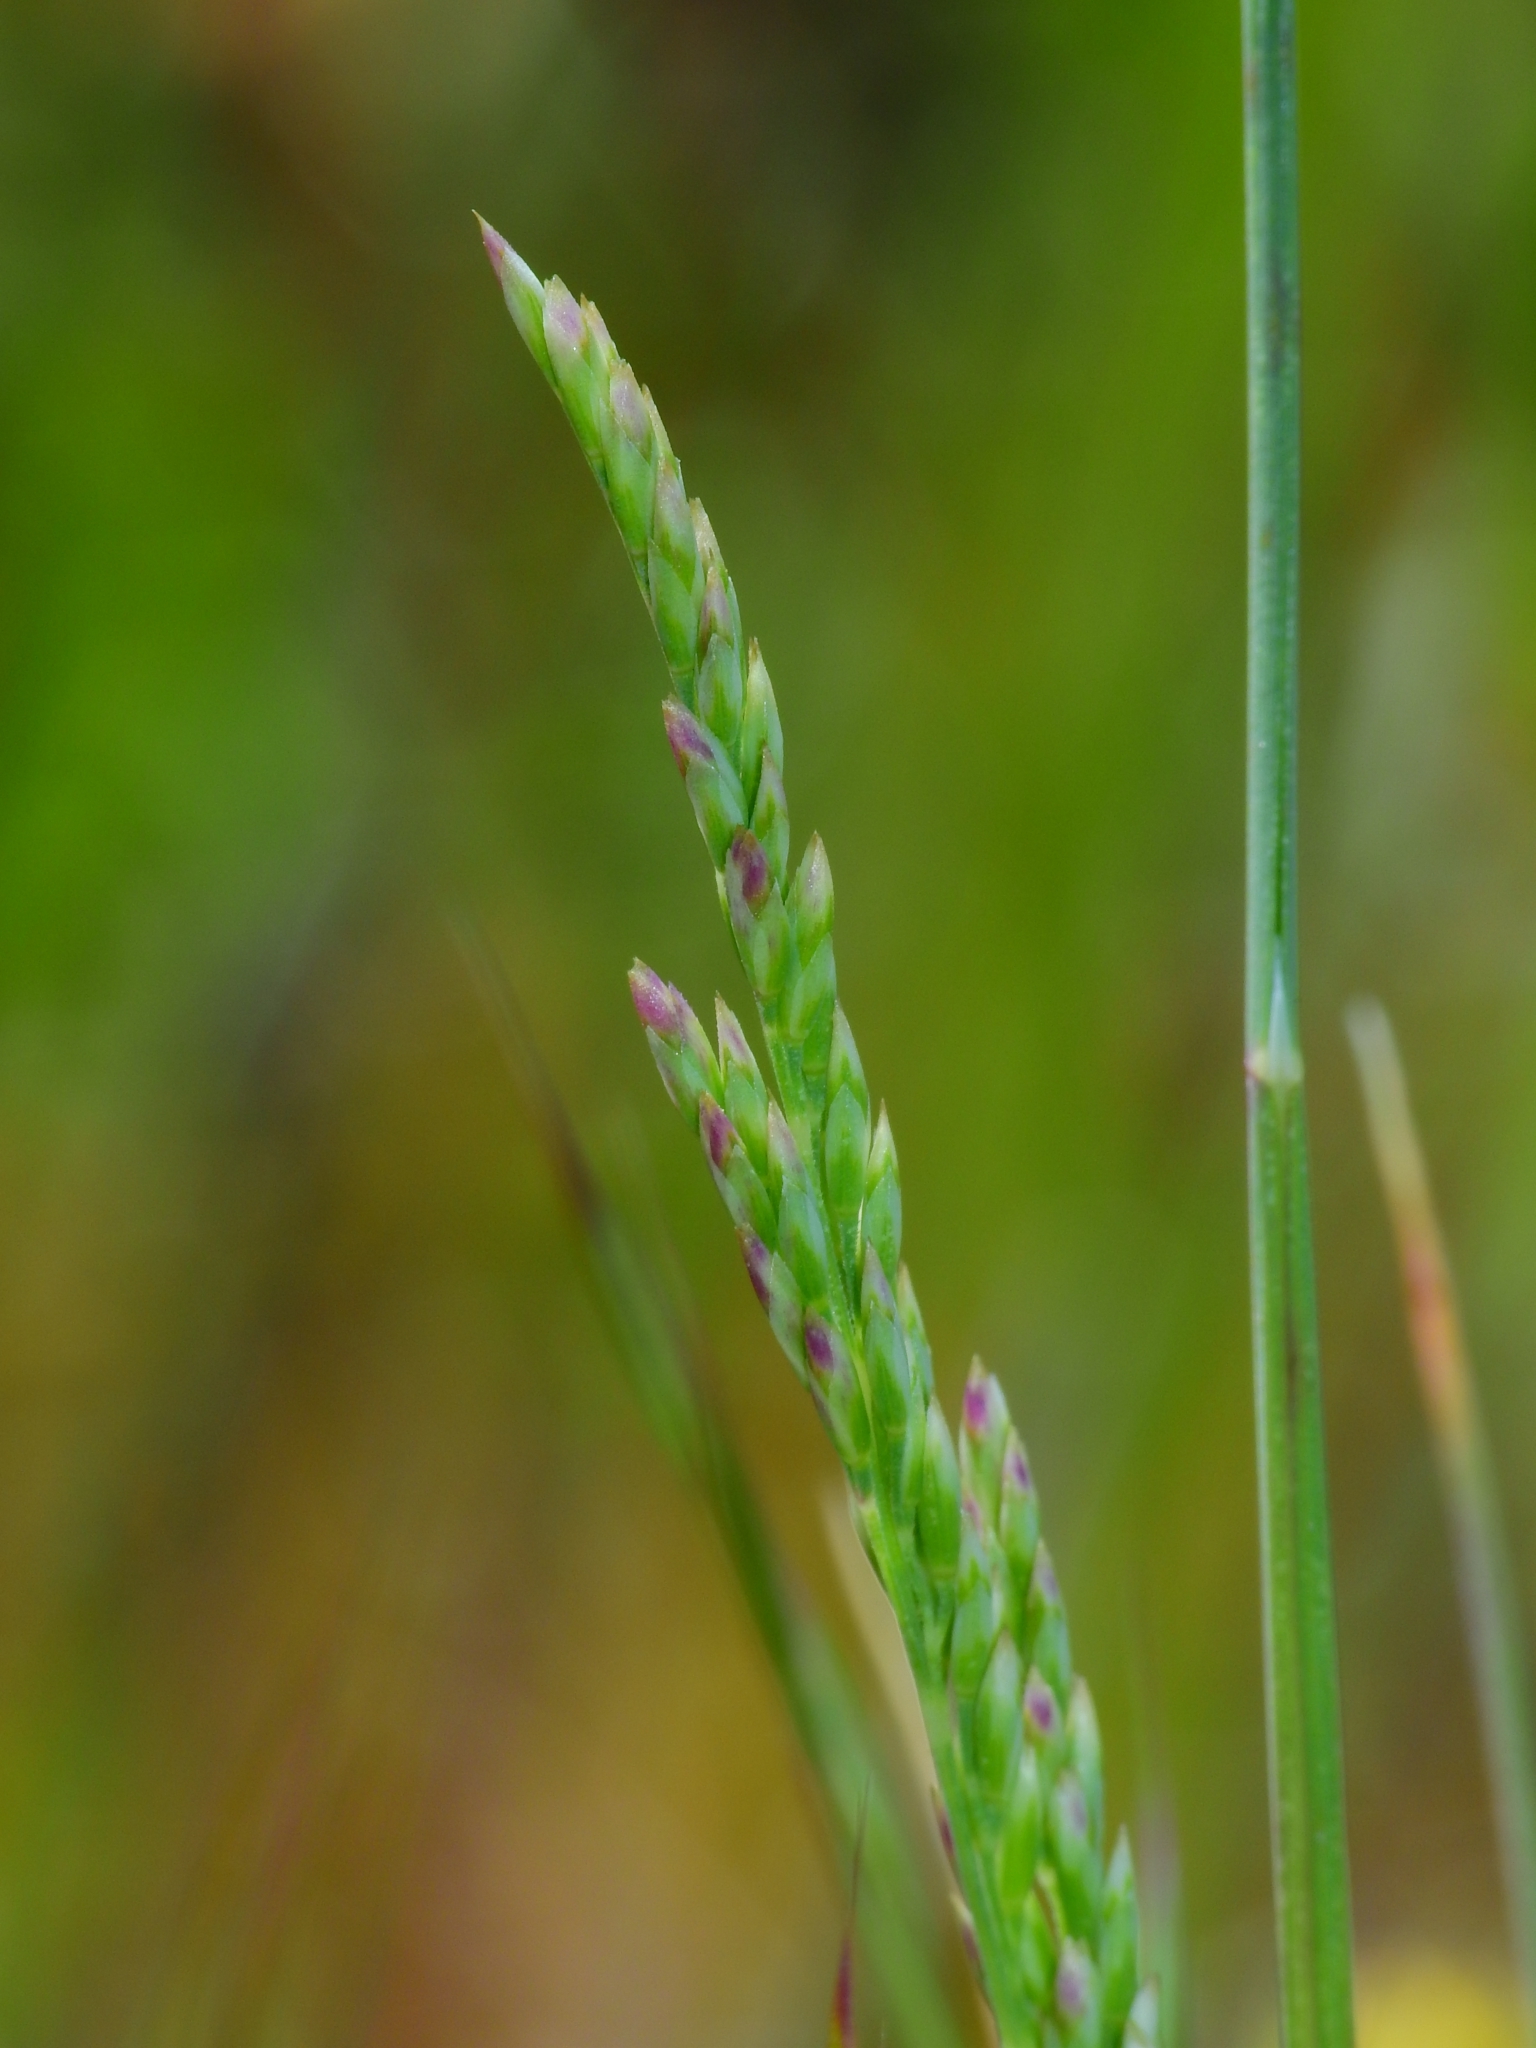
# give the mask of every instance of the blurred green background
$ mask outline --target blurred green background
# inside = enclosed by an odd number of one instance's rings
[[[770,1682],[713,1539],[625,1394],[550,1185],[446,921],[465,908],[494,935],[587,1140],[671,1229],[719,1360],[722,1395],[787,1542],[848,1636],[821,1530],[832,1459],[758,1315],[706,1175],[658,1089],[623,986],[638,950],[705,1006],[736,974],[658,717],[663,667],[592,481],[502,309],[469,209],[595,300],[656,397],[719,534],[784,708],[796,829],[823,831],[837,878],[842,992],[902,1148],[908,1248],[949,1393],[978,1347],[1002,1376],[1030,1442],[1123,1817],[1165,1797],[1178,1820],[1198,2039],[1231,2042],[1266,2010],[1271,1968],[1245,1269],[1240,993],[1244,477],[1239,57],[1236,1],[877,0],[9,0],[0,29],[0,2040],[16,2043],[749,2044],[821,2038],[842,1909]],[[1527,1589],[1536,1561],[1536,22],[1518,0],[1303,6],[1305,355],[1304,945],[1354,1868],[1362,1951],[1434,1947],[1496,1970],[1503,1946],[1492,1844],[1443,1526],[1339,1012],[1365,986],[1394,1008],[1434,1160]]]

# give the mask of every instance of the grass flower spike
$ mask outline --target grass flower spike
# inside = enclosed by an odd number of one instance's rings
[[[1157,2038],[1156,1989],[1140,1984],[1138,1916],[1129,1849],[1123,1834],[1107,1856],[1099,1733],[1089,1690],[1073,1671],[1067,1622],[1027,1460],[997,1380],[973,1365],[956,1440],[935,1397],[931,1352],[902,1250],[901,1171],[888,1114],[873,1099],[836,984],[833,877],[823,844],[814,834],[792,867],[782,725],[765,661],[743,629],[737,596],[706,513],[690,499],[655,404],[616,351],[599,314],[555,279],[543,286],[504,240],[482,222],[485,243],[517,328],[558,396],[617,523],[668,663],[665,731],[715,870],[719,901],[759,1012],[772,1088],[734,1015],[719,1003],[714,1045],[680,992],[637,963],[630,991],[669,1096],[695,1133],[737,1233],[748,1274],[776,1337],[816,1407],[848,1478],[856,1524],[897,1619],[921,1700],[939,1788],[941,1828],[963,1898],[964,1919],[1004,2048],[1150,2048]]]

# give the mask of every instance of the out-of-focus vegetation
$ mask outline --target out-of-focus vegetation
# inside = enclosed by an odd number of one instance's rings
[[[1240,116],[1236,6],[709,5],[395,0],[15,0],[0,29],[0,2040],[765,2043],[822,2031],[843,1914],[770,1681],[701,1511],[683,1495],[629,1400],[444,913],[467,904],[494,932],[584,1131],[668,1217],[720,1358],[729,1412],[798,1563],[835,1603],[818,1513],[831,1458],[758,1317],[713,1197],[658,1091],[622,982],[637,949],[701,1001],[734,970],[659,727],[664,676],[614,536],[486,273],[471,205],[609,311],[711,510],[780,693],[801,821],[824,832],[838,877],[841,974],[871,1076],[901,1129],[908,1246],[949,1396],[974,1347],[1001,1373],[1029,1439],[1122,1816],[1166,1802],[1176,1816],[1199,2038],[1228,2041],[1270,2002],[1240,1088],[1243,484]],[[1530,1613],[1536,1571],[1536,396],[1536,25],[1515,0],[1302,10],[1305,373],[1304,958],[1357,1925],[1367,1952],[1437,1947],[1496,1969],[1503,1942],[1492,1839],[1445,1535],[1338,1017],[1360,984],[1390,1001],[1415,1078]]]

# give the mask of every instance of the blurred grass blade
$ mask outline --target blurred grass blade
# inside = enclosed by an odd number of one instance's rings
[[[1468,1640],[1495,1814],[1513,1942],[1524,1988],[1527,2038],[1536,2043],[1536,1737],[1519,1611],[1487,1441],[1453,1284],[1394,1034],[1387,1013],[1372,999],[1350,1005],[1346,1020],[1364,1094],[1372,1145],[1397,1242],[1409,1330],[1423,1398],[1433,1436],[1453,1540],[1463,1620]]]
[[[740,1460],[707,1391],[696,1341],[685,1328],[667,1288],[592,1169],[507,978],[481,932],[461,923],[458,937],[574,1227],[631,1385],[654,1432],[709,1508],[777,1679],[846,1869],[856,1860],[863,1828],[862,1924],[869,1957],[900,2038],[918,2048],[961,2048],[966,2039],[945,1985],[939,1928],[922,1874],[924,1852],[885,1761],[883,1747],[838,1653],[778,1551]]]
[[[1188,1912],[1178,1816],[1169,1761],[1163,1689],[1154,1645],[1133,1604],[1128,1607],[1124,1632],[1136,1648],[1129,1664],[1136,1781],[1141,1788],[1135,1827],[1137,1869],[1139,1873],[1143,1942],[1149,1974],[1158,1982],[1162,2048],[1192,2048]]]
[[[1161,2048],[1191,2048],[1193,2034],[1189,1992],[1189,1935],[1185,1889],[1176,1818],[1166,1781],[1155,1780],[1141,1806],[1136,1833],[1138,1868],[1141,1874],[1144,1939],[1149,1973],[1158,1984]]]
[[[1283,2040],[1287,2048],[1346,2048],[1353,2039],[1351,1937],[1340,1712],[1302,1063],[1298,1040],[1297,807],[1300,326],[1294,20],[1293,0],[1243,0],[1249,469],[1248,800],[1245,1044],[1248,1093],[1251,1276],[1273,1872]]]
[[[840,1951],[828,2030],[828,2048],[856,2048],[852,1968],[854,1906],[852,1901]]]
[[[856,2038],[853,1973],[853,1951],[860,1878],[867,1817],[867,1803],[861,1812],[855,1847],[850,1885],[848,1909],[840,1948],[829,2021],[828,2048],[855,2048]]]

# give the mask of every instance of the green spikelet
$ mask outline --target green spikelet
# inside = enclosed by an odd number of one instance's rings
[[[831,866],[816,835],[794,863],[780,714],[759,647],[744,638],[738,599],[709,520],[687,491],[656,406],[615,349],[595,308],[535,276],[491,228],[482,233],[514,322],[562,404],[612,511],[653,619],[672,681],[663,712],[667,737],[716,872],[717,890],[761,1023],[770,1072],[764,1077],[735,1016],[719,1003],[717,1051],[676,989],[637,964],[631,992],[667,1091],[696,1133],[739,1238],[748,1273],[775,1335],[814,1402],[850,1483],[858,1525],[901,1628],[932,1745],[945,1838],[964,1897],[963,1919],[1004,2048],[1155,2048],[1156,1989],[1140,1982],[1135,1886],[1123,1837],[1106,1873],[1099,1731],[1086,1687],[1074,1674],[1061,1590],[1040,1530],[1036,1489],[1000,1385],[977,1363],[965,1387],[957,1442],[933,1394],[932,1353],[903,1251],[902,1195],[894,1136],[884,1106],[875,1117],[856,1043],[838,999]]]

